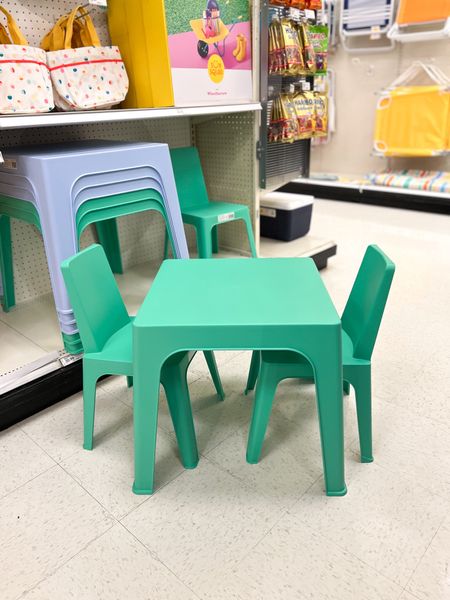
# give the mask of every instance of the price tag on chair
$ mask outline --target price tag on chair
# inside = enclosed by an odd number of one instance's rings
[[[234,219],[235,218],[235,214],[234,212],[230,212],[228,213],[224,213],[218,216],[218,223],[221,223],[229,221]]]

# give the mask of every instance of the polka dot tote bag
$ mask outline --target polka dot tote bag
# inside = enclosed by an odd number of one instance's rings
[[[89,110],[110,108],[124,100],[128,90],[128,77],[118,47],[101,45],[92,20],[83,7],[77,6],[71,14],[61,18],[52,30],[41,42],[41,47],[47,50],[47,62],[53,86],[55,106],[63,110]]]
[[[7,28],[0,23],[0,114],[27,113],[33,113],[48,112],[54,108],[52,88],[49,72],[46,62],[46,54],[42,49],[29,46],[27,41],[20,30],[12,16],[0,5],[0,10],[7,18]]]

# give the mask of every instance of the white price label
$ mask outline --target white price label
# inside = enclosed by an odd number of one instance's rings
[[[310,82],[306,81],[304,81],[301,83],[302,91],[309,91],[311,90],[311,86]]]
[[[371,29],[370,39],[373,40],[381,39],[381,31],[380,26],[372,26]]]
[[[261,207],[260,210],[260,215],[263,216],[273,218],[277,217],[276,216],[276,209],[269,208],[265,207]]]
[[[69,354],[65,354],[59,358],[59,360],[62,366],[65,367],[78,361],[82,359],[82,354],[75,355]]]
[[[315,11],[310,9],[306,9],[305,12],[305,16],[307,20],[315,20],[316,14],[315,16]]]
[[[91,5],[98,6],[102,7],[107,8],[107,0],[89,0],[89,4]]]
[[[228,213],[224,213],[218,216],[218,222],[221,223],[229,221],[234,219],[235,218],[235,214],[234,212],[230,212]]]
[[[301,16],[300,9],[296,8],[290,8],[290,17],[295,20],[300,20]]]

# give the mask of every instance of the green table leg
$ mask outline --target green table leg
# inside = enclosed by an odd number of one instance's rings
[[[310,356],[314,368],[315,376],[321,440],[326,493],[329,496],[344,496],[347,492],[344,473],[344,442],[343,419],[343,391],[340,329],[336,328],[333,329],[328,337],[328,342]],[[322,349],[327,348],[325,353]]]
[[[12,251],[11,232],[10,217],[6,215],[0,215],[0,272],[2,279],[2,285],[3,291],[1,300],[4,312],[8,312],[15,304],[14,282],[13,275],[13,266]]]
[[[134,327],[133,336],[133,383],[134,391],[133,395],[134,445],[135,478],[133,486],[133,493],[140,495],[148,495],[153,493],[154,487],[154,470],[156,449],[157,427],[160,380],[162,366],[166,357],[159,354],[157,350],[159,340],[153,340],[150,351],[148,332]]]

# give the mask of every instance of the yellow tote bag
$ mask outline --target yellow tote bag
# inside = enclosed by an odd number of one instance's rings
[[[130,85],[128,95],[122,106],[129,108],[144,108],[174,106],[174,101],[165,16],[164,0],[108,0],[108,23],[112,43],[119,47],[128,73]]]
[[[446,79],[442,79],[442,83],[432,85],[410,86],[398,86],[383,93],[377,104],[374,140],[374,149],[377,153],[387,156],[403,156],[408,157],[432,156],[443,153],[449,150],[449,142],[450,88],[444,84]]]

